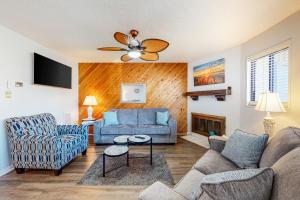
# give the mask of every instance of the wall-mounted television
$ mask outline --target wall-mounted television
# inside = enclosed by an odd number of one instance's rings
[[[51,86],[66,88],[71,89],[72,75],[72,68],[43,56],[36,53],[34,53],[34,84],[44,85]]]

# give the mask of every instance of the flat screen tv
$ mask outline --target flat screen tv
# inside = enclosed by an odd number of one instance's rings
[[[72,68],[43,56],[36,53],[34,53],[34,84],[37,84],[51,86],[66,88],[71,89],[72,73]]]

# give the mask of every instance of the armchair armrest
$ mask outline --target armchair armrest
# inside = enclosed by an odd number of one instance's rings
[[[179,194],[162,183],[161,182],[157,182],[153,184],[146,189],[140,194],[138,199],[141,200],[187,200],[186,198]]]
[[[227,138],[220,136],[210,136],[208,139],[210,145],[210,149],[213,150],[214,150],[221,153],[223,150],[225,146],[227,139]]]
[[[82,125],[57,125],[57,130],[59,135],[72,134],[81,134],[88,135],[88,125],[84,125],[84,124]]]

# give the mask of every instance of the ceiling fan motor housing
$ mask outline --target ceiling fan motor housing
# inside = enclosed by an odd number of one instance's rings
[[[138,31],[133,29],[134,30],[130,30],[130,35],[134,38],[140,33]]]

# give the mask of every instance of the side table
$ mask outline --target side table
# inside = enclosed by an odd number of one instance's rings
[[[94,145],[93,136],[94,122],[98,119],[94,118],[90,119],[88,118],[84,118],[86,119],[82,119],[81,124],[86,125],[90,126],[89,127],[89,138],[88,136],[89,145]]]

